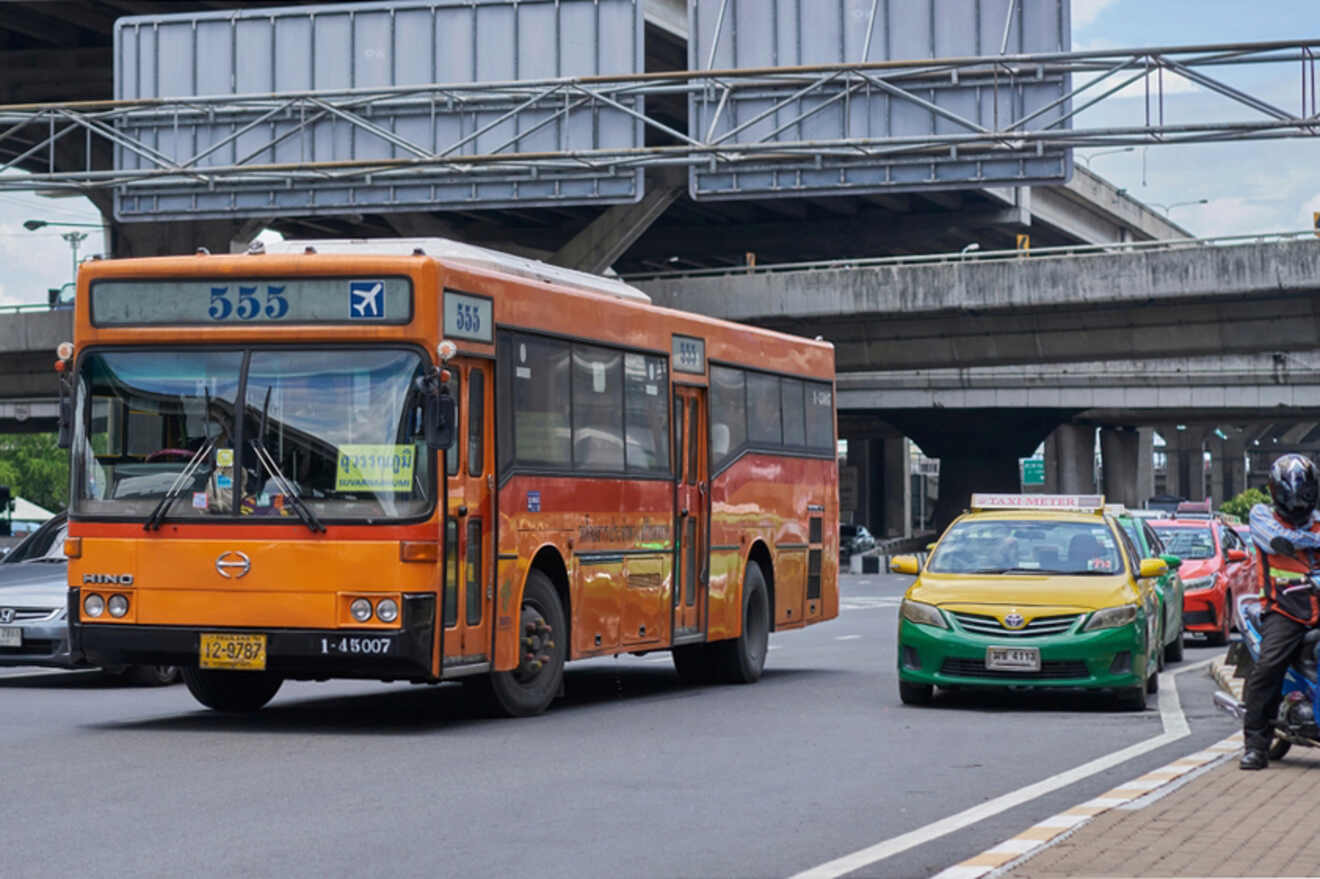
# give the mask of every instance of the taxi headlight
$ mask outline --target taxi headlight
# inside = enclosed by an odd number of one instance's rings
[[[397,602],[392,599],[387,598],[379,601],[376,606],[376,616],[382,622],[391,623],[397,619],[399,610]]]
[[[353,618],[359,622],[366,622],[371,618],[372,610],[370,601],[364,598],[357,598],[350,605],[350,612]]]
[[[1215,575],[1206,576],[1184,580],[1184,591],[1203,589],[1212,587],[1215,581]]]
[[[1120,606],[1107,608],[1095,611],[1082,630],[1087,631],[1124,626],[1134,622],[1138,615],[1138,607],[1135,603]]]
[[[947,629],[948,625],[939,610],[935,606],[921,602],[910,600],[905,598],[902,602],[900,608],[901,617],[913,623]]]
[[[99,617],[104,611],[104,601],[101,596],[93,593],[86,596],[83,601],[83,611],[90,617]]]
[[[128,598],[121,594],[116,594],[111,596],[106,605],[108,612],[112,617],[121,618],[127,614],[129,606]]]

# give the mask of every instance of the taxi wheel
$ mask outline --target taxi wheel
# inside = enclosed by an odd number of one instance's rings
[[[1159,673],[1158,670],[1150,675],[1147,679],[1145,689],[1146,693],[1151,694],[1157,693],[1159,688]]]
[[[1184,633],[1180,630],[1177,634],[1174,640],[1167,644],[1164,649],[1166,659],[1170,662],[1178,662],[1182,660],[1184,655]]]
[[[283,684],[283,678],[270,672],[253,671],[205,670],[189,666],[182,669],[184,681],[191,694],[204,705],[217,711],[229,713],[250,713],[258,710],[270,701]]]
[[[899,693],[901,701],[908,705],[927,705],[932,701],[934,686],[911,683],[899,680]]]
[[[1147,702],[1147,687],[1144,683],[1133,687],[1120,688],[1117,693],[1119,706],[1125,710],[1138,711],[1145,710]]]
[[[124,672],[124,679],[133,683],[149,686],[164,686],[176,683],[180,678],[180,669],[176,666],[131,666]]]
[[[1225,607],[1221,622],[1223,627],[1220,631],[1212,632],[1206,634],[1206,643],[1211,646],[1224,646],[1228,641],[1231,628],[1231,621],[1226,597],[1225,603]]]

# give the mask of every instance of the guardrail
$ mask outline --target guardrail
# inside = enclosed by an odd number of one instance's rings
[[[66,304],[64,305],[53,306],[45,303],[26,303],[28,304],[5,305],[0,305],[0,314],[34,313],[61,310],[71,310],[71,306]]]
[[[1248,245],[1300,240],[1320,240],[1320,231],[1308,230],[1196,238],[1184,238],[1043,247],[1026,250],[962,251],[927,254],[766,264],[742,267],[714,267],[646,273],[631,273],[620,277],[629,282],[686,278],[766,274],[793,271],[804,271],[885,266],[910,266],[1020,259],[1065,258],[1105,254],[1176,250],[1207,247]]]
[[[857,574],[872,573],[887,573],[889,569],[889,562],[892,556],[909,554],[918,556],[920,563],[924,566],[927,545],[933,542],[938,536],[934,531],[917,533],[911,537],[895,538],[879,541],[875,547],[862,553],[855,554],[849,557],[849,572]]]

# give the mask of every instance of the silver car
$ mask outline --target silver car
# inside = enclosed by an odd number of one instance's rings
[[[45,523],[0,559],[0,666],[48,666],[66,668],[88,667],[82,657],[71,654],[67,616],[67,560],[63,553],[67,527],[66,516],[61,513]],[[135,682],[147,684],[168,684],[180,679],[177,667],[130,666],[104,670]]]

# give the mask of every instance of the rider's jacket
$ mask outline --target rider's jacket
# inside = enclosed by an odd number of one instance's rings
[[[1304,624],[1313,626],[1320,623],[1320,600],[1315,591],[1308,589],[1285,594],[1283,590],[1295,585],[1310,571],[1320,566],[1320,520],[1313,514],[1309,527],[1298,529],[1281,520],[1269,505],[1259,504],[1251,509],[1250,520],[1252,537],[1262,555],[1261,582],[1265,607]],[[1272,539],[1280,536],[1285,537],[1293,544],[1298,557],[1280,555],[1272,552],[1270,546]]]

